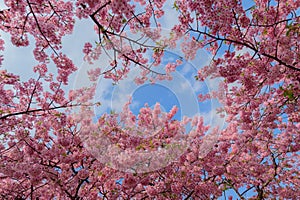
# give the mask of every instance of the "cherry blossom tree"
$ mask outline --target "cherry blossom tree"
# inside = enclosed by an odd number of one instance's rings
[[[53,0],[4,0],[6,8],[0,10],[0,30],[11,35],[11,41],[0,40],[0,51],[5,51],[5,44],[10,42],[18,48],[30,45],[30,38],[34,39],[34,58],[39,64],[31,68],[37,75],[37,79],[21,80],[19,76],[3,68],[0,72],[0,132],[1,136],[0,151],[0,195],[3,199],[216,199],[222,196],[229,199],[297,199],[300,195],[299,163],[300,137],[299,97],[300,93],[300,55],[299,46],[300,22],[299,13],[300,1],[294,0],[269,1],[257,0],[247,4],[240,0],[183,0],[168,2],[161,0],[96,0],[75,0],[71,1]],[[209,129],[200,117],[179,121],[173,119],[177,109],[164,113],[158,104],[152,109],[148,107],[142,108],[136,117],[129,109],[130,102],[125,105],[122,113],[103,114],[95,124],[91,107],[102,105],[91,101],[96,87],[86,87],[65,92],[63,86],[70,84],[69,77],[79,69],[62,50],[62,39],[65,35],[72,34],[75,22],[86,18],[93,22],[98,41],[93,45],[87,41],[83,48],[83,59],[90,63],[109,52],[113,52],[109,70],[97,69],[88,72],[92,81],[102,76],[117,82],[126,78],[134,63],[141,70],[135,81],[140,84],[149,81],[170,80],[180,61],[167,64],[163,73],[155,70],[155,66],[159,65],[166,49],[178,48],[176,43],[181,40],[180,48],[186,60],[193,60],[200,49],[205,49],[213,55],[210,64],[199,70],[195,77],[198,81],[220,78],[224,81],[219,86],[219,90],[208,94],[199,94],[199,100],[204,101],[217,97],[224,106],[220,113],[226,113],[227,127],[219,131],[218,142],[202,155],[205,134]],[[152,170],[145,172],[144,167],[127,170],[123,167],[127,162],[140,163],[135,158],[139,152],[151,152],[156,149],[171,148],[173,152],[183,149],[172,147],[172,141],[184,139],[184,152],[176,160],[172,155],[153,162],[147,156],[143,162],[148,162]],[[154,45],[132,39],[127,32],[138,33],[153,40],[160,39],[162,27],[160,19],[165,15],[165,7],[170,5],[178,12],[178,20],[169,34]],[[108,156],[107,142],[116,144],[118,148]],[[154,168],[167,159],[174,161],[161,168]],[[57,70],[56,74],[49,73],[49,68],[54,65]],[[127,153],[125,158],[118,155],[120,150]],[[186,123],[191,123],[191,131],[185,129]],[[153,58],[151,63],[146,54],[150,52]],[[101,159],[97,158],[96,153],[103,155]],[[0,65],[4,62],[1,55]]]

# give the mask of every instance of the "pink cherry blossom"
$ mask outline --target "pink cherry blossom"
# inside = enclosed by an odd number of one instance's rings
[[[37,63],[33,66],[25,66],[37,75],[25,81],[8,69],[0,69],[0,199],[215,199],[224,196],[228,199],[297,199],[300,195],[299,164],[300,139],[299,135],[300,123],[299,104],[300,90],[299,13],[300,1],[287,0],[277,1],[256,0],[250,3],[240,0],[175,0],[170,3],[164,0],[96,0],[77,0],[73,1],[53,0],[4,0],[5,8],[0,8],[0,29],[10,37],[10,41],[0,40],[0,68],[6,63],[2,61],[10,57],[2,56],[9,43],[20,48],[31,45],[33,58]],[[175,107],[164,113],[158,103],[152,109],[146,104],[136,117],[130,109],[130,102],[125,104],[121,113],[102,114],[96,121],[93,108],[102,104],[93,102],[96,88],[95,82],[101,77],[112,79],[116,83],[126,78],[134,66],[140,72],[134,80],[139,84],[170,79],[182,61],[163,63],[165,52],[176,48],[186,60],[196,59],[202,49],[212,54],[212,60],[199,70],[195,78],[199,81],[214,79],[223,80],[218,89],[205,94],[198,94],[200,101],[218,98],[223,105],[218,111],[226,117],[226,126],[222,131],[205,124],[203,117],[184,118],[180,121],[173,119],[179,109]],[[62,48],[64,36],[73,34],[74,22],[85,19],[94,23],[95,36],[99,39],[94,46],[87,40],[81,51],[83,60],[91,64],[109,51],[114,52],[107,71],[101,68],[90,70],[88,74],[94,85],[69,91],[62,89],[70,84],[70,76],[79,70]],[[169,17],[169,9],[175,10],[178,15],[171,17],[175,24],[167,37],[162,37],[163,20]],[[144,41],[131,38],[129,33],[142,35],[155,43],[150,45]],[[154,70],[164,63],[164,73]],[[57,73],[50,73],[53,66]]]

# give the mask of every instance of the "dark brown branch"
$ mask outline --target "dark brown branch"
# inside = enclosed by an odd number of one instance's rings
[[[245,42],[235,40],[227,38],[222,38],[211,34],[203,31],[198,30],[194,30],[192,29],[189,31],[192,31],[200,33],[214,39],[221,41],[229,42],[235,44],[243,46],[248,48],[252,50],[258,54],[256,55],[261,55],[274,60],[278,62],[279,64],[296,71],[299,71],[300,73],[300,69],[286,63],[277,57],[274,56],[266,53],[259,53],[259,50],[255,47],[254,46],[249,44]]]
[[[49,46],[57,56],[59,56],[55,49],[54,48],[51,44],[47,37],[45,36],[43,30],[42,32],[42,28],[41,28],[37,18],[34,12],[30,2],[27,0],[26,1],[30,9],[30,11],[32,14],[34,18],[38,29],[41,34],[46,41]]]
[[[110,43],[112,46],[113,50],[117,52],[122,54],[122,56],[136,64],[151,72],[155,74],[161,75],[165,75],[164,73],[160,73],[155,71],[133,59],[124,54],[114,46],[114,45],[111,41],[109,36],[108,33],[110,34],[117,35],[115,34],[106,30],[105,29],[98,21],[95,16],[96,14],[96,12],[94,12],[90,17],[93,21],[98,27],[101,32],[104,36]],[[127,41],[133,41],[129,38],[125,37],[125,39],[129,40]],[[118,35],[118,37],[123,37],[125,36],[122,36]],[[139,45],[145,46],[147,46],[143,44],[141,44]],[[98,8],[97,13],[99,10]]]
[[[186,200],[187,200],[191,197],[194,192],[195,191],[191,191],[186,198],[183,199]]]
[[[38,82],[39,81],[41,77],[39,76],[35,84],[33,91],[31,93],[30,97],[26,111],[28,111],[30,109],[31,103],[33,99],[33,97],[36,91]]]
[[[39,112],[44,111],[44,112],[58,109],[63,108],[65,108],[75,106],[79,106],[79,104],[74,104],[76,105],[65,105],[54,107],[47,109],[42,109],[42,108],[30,110],[22,111],[14,113],[11,113],[0,117],[0,120],[4,120],[9,117],[20,115],[27,114],[27,115],[35,112]]]

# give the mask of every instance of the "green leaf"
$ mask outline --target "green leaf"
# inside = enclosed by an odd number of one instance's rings
[[[178,4],[177,6],[176,2],[174,2],[173,7],[174,8],[175,8],[177,12],[179,9]]]
[[[289,100],[293,100],[294,98],[293,91],[291,90],[285,90],[283,94],[284,97],[288,97]]]
[[[267,35],[268,32],[266,28],[263,32],[263,35]]]

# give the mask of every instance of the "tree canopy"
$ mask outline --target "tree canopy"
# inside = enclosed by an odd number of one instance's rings
[[[0,9],[0,34],[10,34],[11,40],[4,41],[0,35],[0,54],[4,51],[8,42],[19,48],[31,45],[37,66],[26,66],[31,70],[38,76],[24,81],[16,74],[2,66],[6,58],[0,55],[0,138],[0,198],[6,199],[217,199],[221,197],[231,199],[297,199],[300,195],[300,153],[300,113],[299,108],[300,86],[300,52],[299,48],[300,22],[299,14],[300,0],[257,0],[253,1],[231,0],[169,0],[68,0],[3,0],[6,7]],[[223,106],[218,111],[226,121],[226,128],[214,129],[204,123],[201,116],[179,120],[173,118],[178,110],[176,106],[168,112],[163,112],[159,104],[142,108],[137,116],[132,113],[129,101],[120,113],[105,113],[95,119],[93,108],[102,104],[93,100],[97,81],[101,77],[113,80],[116,85],[134,69],[140,70],[134,80],[138,84],[172,79],[172,75],[184,60],[194,60],[203,49],[212,55],[211,61],[197,72],[194,78],[198,81],[220,79],[219,89],[207,94],[198,94],[200,102],[216,98]],[[75,23],[81,20],[90,20],[94,25],[94,33],[98,39],[95,43],[88,40],[82,48],[82,59],[92,66],[94,61],[106,56],[109,61],[108,66],[87,69],[90,85],[65,91],[64,86],[70,86],[70,76],[77,73],[79,68],[63,50],[62,41],[65,36],[73,33]],[[182,57],[164,65],[163,71],[156,71],[167,51],[181,52]],[[169,8],[175,10],[178,15],[171,17],[175,24],[164,34],[164,20]],[[56,73],[49,72],[51,67],[55,68]],[[154,151],[160,155],[154,158]],[[185,128],[189,122],[191,129]]]

